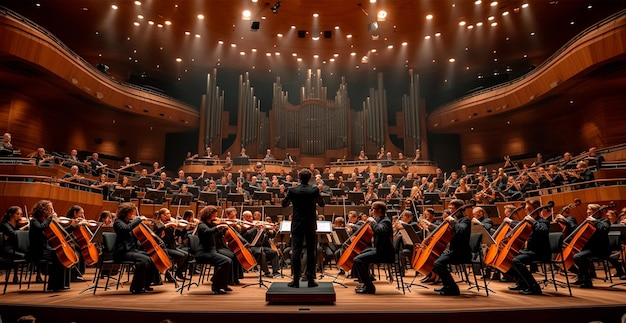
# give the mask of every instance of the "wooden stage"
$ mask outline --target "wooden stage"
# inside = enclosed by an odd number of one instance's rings
[[[591,290],[573,287],[573,297],[569,296],[566,288],[555,291],[553,285],[546,286],[542,296],[524,296],[506,289],[513,283],[490,282],[489,287],[495,292],[486,297],[484,290],[468,289],[468,285],[460,282],[461,296],[453,297],[440,296],[433,291],[434,285],[428,285],[428,290],[414,285],[404,296],[393,283],[383,280],[375,281],[377,291],[376,295],[361,295],[353,292],[357,283],[350,279],[345,280],[348,289],[333,283],[337,299],[334,305],[269,305],[266,301],[266,289],[257,285],[247,287],[233,286],[234,291],[226,295],[213,295],[209,284],[195,287],[181,295],[174,291],[174,283],[167,283],[146,294],[130,295],[127,285],[119,290],[99,290],[95,296],[90,292],[79,294],[81,290],[90,286],[91,282],[72,283],[71,290],[63,292],[42,292],[42,284],[33,284],[29,290],[10,283],[6,295],[0,295],[0,314],[3,322],[15,322],[18,317],[29,314],[35,315],[37,322],[159,322],[168,318],[176,322],[320,322],[324,320],[360,322],[376,321],[391,322],[519,322],[620,322],[621,317],[626,311],[626,286],[609,287],[610,283],[599,279],[593,280],[596,288]],[[245,274],[242,284],[258,282],[258,276],[253,272]],[[271,279],[263,278],[274,282],[288,282],[288,277]],[[407,272],[406,283],[412,280],[413,270]],[[94,269],[88,269],[85,278],[92,278]],[[332,278],[326,276],[319,281],[331,282]],[[626,281],[613,280],[617,283]]]

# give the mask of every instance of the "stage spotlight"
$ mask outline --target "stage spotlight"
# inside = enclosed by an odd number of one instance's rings
[[[277,13],[279,8],[280,8],[281,4],[281,2],[279,1],[275,3],[274,6],[271,7],[272,12],[275,14]]]
[[[260,26],[260,22],[258,21],[253,21],[251,25],[251,29],[256,31],[257,30],[258,30]]]

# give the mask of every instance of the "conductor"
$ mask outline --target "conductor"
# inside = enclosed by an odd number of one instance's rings
[[[325,205],[317,186],[311,186],[307,183],[310,181],[312,174],[309,169],[302,169],[299,173],[300,184],[289,189],[285,198],[282,202],[282,207],[287,207],[291,202],[293,205],[293,216],[291,226],[292,257],[291,260],[293,281],[287,284],[289,287],[298,288],[301,269],[301,258],[303,243],[306,242],[307,254],[306,275],[308,282],[308,287],[317,287],[318,285],[315,280],[316,224],[316,204],[322,207]]]

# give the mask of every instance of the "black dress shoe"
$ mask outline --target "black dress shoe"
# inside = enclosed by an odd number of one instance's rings
[[[151,287],[147,287],[146,289],[145,287],[145,291],[152,291],[155,289]]]
[[[319,286],[317,282],[314,280],[308,280],[308,286],[309,288],[313,287],[317,287]]]
[[[439,288],[434,288],[435,293],[436,292],[440,292],[444,290],[446,288],[444,287],[437,287]]]
[[[299,288],[299,281],[293,281],[288,283],[288,287],[297,288]]]
[[[226,294],[226,290],[219,288],[212,288],[213,293],[216,294]]]
[[[369,286],[371,287],[367,287],[357,288],[356,287],[355,292],[359,294],[375,294],[376,290],[374,286]]]
[[[514,286],[509,286],[508,289],[512,291],[519,291],[527,289],[527,287],[520,285],[512,285]]]
[[[458,288],[454,288],[452,287],[450,288],[444,288],[441,292],[440,290],[440,295],[447,296],[458,296],[460,295],[460,291]]]
[[[525,295],[541,295],[542,293],[541,288],[537,287],[535,288],[530,288],[522,290],[519,291],[520,294]]]
[[[224,288],[223,289],[228,292],[229,292],[233,291],[233,289],[227,286]]]

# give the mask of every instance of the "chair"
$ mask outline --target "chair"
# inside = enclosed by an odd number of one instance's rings
[[[487,285],[487,280],[485,271],[486,267],[483,262],[482,239],[483,233],[471,233],[470,238],[469,244],[472,255],[472,259],[467,263],[459,264],[462,270],[461,274],[465,276],[463,280],[470,285],[469,289],[472,289],[475,286],[479,292],[480,290],[480,286],[478,282],[477,275],[477,270],[483,278],[483,283],[486,294],[488,297],[490,291]],[[469,279],[469,275],[467,269],[467,265],[472,265],[472,272],[474,280],[474,286],[473,286]]]
[[[612,276],[610,272],[610,267],[611,259],[610,255],[614,252],[619,252],[619,256],[617,260],[618,266],[621,259],[623,264],[623,251],[621,246],[622,242],[621,235],[619,231],[614,231],[608,233],[609,246],[608,248],[610,252],[606,256],[600,257],[593,257],[589,260],[593,263],[600,263],[605,274],[604,282],[605,281],[609,280],[612,285],[613,283]]]
[[[540,266],[541,266],[544,273],[544,279],[538,283],[545,285],[551,283],[554,285],[555,291],[558,291],[558,285],[567,286],[570,297],[572,293],[567,270],[562,252],[563,248],[563,242],[564,238],[562,232],[553,232],[549,234],[550,247],[552,255],[551,259],[547,261],[539,261],[533,262]],[[566,281],[565,283],[556,280],[554,272],[560,268],[563,268]],[[551,279],[548,279],[548,266],[551,274]]]
[[[194,235],[189,235],[189,249],[187,259],[187,274],[184,276],[182,284],[177,288],[181,295],[186,286],[188,292],[191,285],[199,286],[204,282],[204,278],[210,274],[211,265],[207,263],[201,263],[196,260],[194,256],[198,250],[200,245],[200,240],[198,236]],[[198,281],[194,283],[192,282],[194,273],[196,273],[197,265],[200,265]]]
[[[135,264],[133,261],[124,261],[118,262],[113,259],[113,254],[115,247],[116,233],[112,232],[102,232],[102,253],[97,264],[94,279],[93,292],[95,296],[98,287],[99,281],[101,277],[106,275],[107,277],[104,288],[106,291],[108,288],[110,279],[114,270],[114,266],[119,266],[116,281],[116,290],[118,289],[125,270],[130,274],[129,268]]]
[[[393,282],[395,278],[396,284],[396,289],[402,289],[403,295],[406,293],[406,289],[408,289],[410,293],[409,285],[405,284],[403,278],[404,270],[400,255],[401,250],[396,250],[396,247],[394,245],[394,261],[389,263],[376,263],[378,271],[378,278],[380,281],[380,268],[382,267],[385,272],[390,283],[394,283]]]
[[[10,259],[5,277],[5,284],[3,294],[5,294],[7,287],[9,278],[12,270],[14,275],[18,277],[19,289],[21,289],[22,285],[22,279],[24,275],[24,270],[29,270],[31,263],[25,258],[14,258]],[[25,254],[29,252],[30,244],[29,231],[16,231],[17,239],[17,246],[15,246],[15,251]]]

